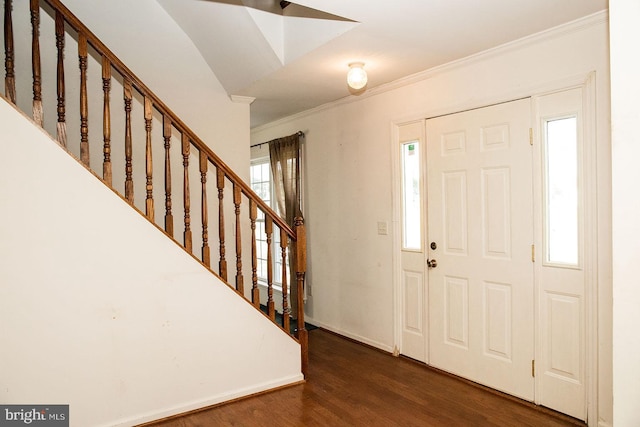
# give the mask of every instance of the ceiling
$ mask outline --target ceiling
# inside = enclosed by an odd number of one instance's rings
[[[607,0],[299,0],[292,2],[281,2],[277,0],[157,0],[194,42],[228,94],[256,98],[251,107],[251,128],[345,97],[360,94],[349,89],[346,83],[346,73],[350,62],[364,62],[369,78],[366,90],[577,19],[607,9]]]

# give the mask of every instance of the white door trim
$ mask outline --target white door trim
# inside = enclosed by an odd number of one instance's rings
[[[586,417],[589,425],[598,425],[598,345],[599,341],[598,330],[598,264],[599,256],[598,233],[598,187],[596,115],[596,75],[593,71],[574,84],[555,88],[533,96],[534,101],[543,96],[578,88],[582,95],[583,137],[582,155],[583,185],[583,206],[582,219],[583,223],[584,277],[584,308],[585,312],[583,325],[585,338],[585,393]],[[534,116],[534,142],[539,156],[540,145],[542,141],[539,132],[539,124]],[[540,331],[536,330],[536,349],[540,348]],[[536,380],[536,402],[538,402],[539,390],[539,384]],[[535,214],[539,215],[540,211],[539,206],[540,201],[535,201],[538,203]],[[536,294],[539,295],[539,283],[536,282]],[[536,307],[536,316],[540,315],[538,307]]]
[[[598,219],[598,180],[597,157],[596,72],[588,73],[583,85],[583,112],[585,119],[584,140],[585,160],[585,186],[588,190],[585,196],[585,232],[586,292],[586,352],[587,391],[587,418],[590,425],[597,425],[599,419],[598,412],[598,386],[599,382],[598,371],[598,352],[599,336],[598,323],[599,313],[598,302],[599,288],[598,279],[599,251],[598,230],[600,226]]]
[[[598,228],[603,226],[598,223],[597,208],[598,195],[596,191],[598,187],[597,162],[597,142],[596,113],[597,109],[596,90],[596,72],[570,76],[530,87],[513,93],[509,96],[500,96],[448,107],[440,108],[400,118],[390,123],[390,142],[389,146],[392,172],[392,212],[393,248],[392,265],[394,325],[394,354],[398,355],[402,347],[401,336],[402,313],[401,298],[401,269],[400,264],[401,242],[401,232],[400,175],[398,147],[398,127],[405,123],[432,118],[440,115],[454,113],[474,108],[526,97],[534,98],[545,94],[579,87],[583,89],[583,111],[586,125],[584,130],[585,146],[585,187],[592,190],[585,193],[585,262],[586,266],[585,303],[586,360],[587,420],[589,425],[598,425],[598,345],[599,341],[598,330],[598,261]]]

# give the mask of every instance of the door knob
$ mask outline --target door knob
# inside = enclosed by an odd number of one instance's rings
[[[428,268],[436,268],[437,266],[437,260],[433,259],[429,260],[427,260],[427,264]]]

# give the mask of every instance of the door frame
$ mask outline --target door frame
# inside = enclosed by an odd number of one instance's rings
[[[412,122],[423,121],[443,115],[455,113],[527,97],[533,100],[543,95],[571,89],[580,88],[583,96],[584,132],[584,150],[585,198],[584,202],[585,252],[585,336],[585,368],[587,420],[588,425],[598,425],[598,341],[598,297],[599,293],[598,272],[599,263],[598,240],[598,229],[603,225],[598,223],[598,198],[596,105],[596,71],[587,73],[556,80],[532,87],[498,98],[489,98],[419,113],[394,120],[390,124],[390,156],[392,168],[392,221],[393,237],[392,250],[393,314],[393,352],[396,356],[402,354],[402,318],[403,314],[402,299],[401,237],[402,233],[401,179],[399,127]],[[537,299],[534,303],[535,349],[539,348],[539,332],[537,326],[539,321],[538,304]],[[539,147],[540,143],[535,121],[535,113],[532,108],[532,126],[534,134],[534,148]],[[425,275],[424,288],[428,289],[428,275]],[[538,284],[534,283],[535,296],[539,294]],[[423,229],[422,243],[426,242],[426,230]],[[534,172],[534,179],[539,179],[541,172]],[[534,200],[534,208],[540,206],[541,201]],[[424,170],[422,174],[424,180],[427,174]],[[421,184],[426,191],[426,181]]]

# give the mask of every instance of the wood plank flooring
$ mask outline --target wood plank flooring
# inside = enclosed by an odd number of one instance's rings
[[[396,357],[354,342],[320,329],[310,331],[310,359],[309,374],[306,383],[215,407],[180,417],[146,425],[156,427],[261,426],[382,426],[510,426],[585,426],[581,422],[502,394],[427,367],[414,361]]]

